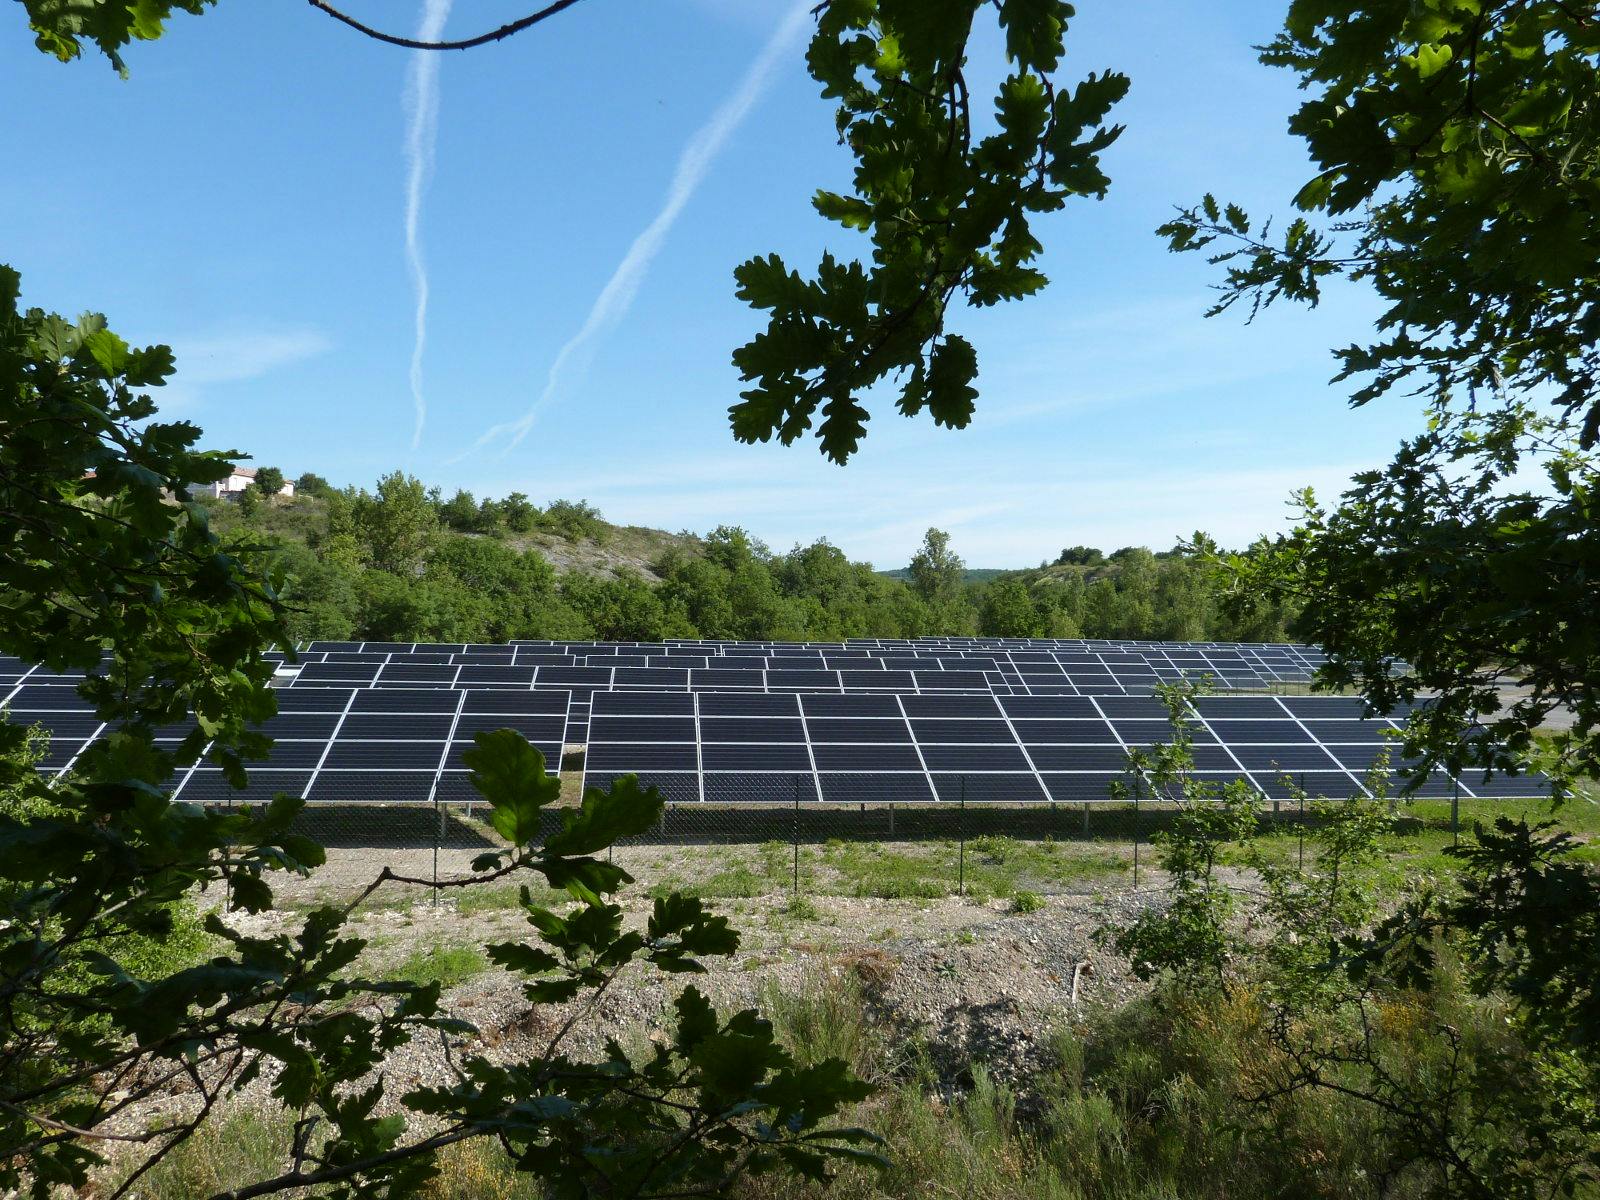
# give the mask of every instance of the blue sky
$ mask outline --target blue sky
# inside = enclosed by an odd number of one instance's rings
[[[1029,566],[1071,544],[1166,546],[1197,527],[1235,545],[1284,526],[1291,488],[1336,492],[1351,473],[1380,463],[1418,415],[1404,398],[1351,412],[1327,351],[1361,337],[1378,309],[1359,289],[1334,290],[1320,309],[1203,320],[1212,273],[1198,257],[1169,255],[1152,232],[1173,208],[1209,189],[1263,213],[1281,209],[1308,173],[1302,149],[1283,130],[1298,97],[1291,77],[1257,65],[1250,47],[1272,36],[1285,3],[1084,0],[1069,34],[1067,73],[1120,68],[1134,83],[1115,116],[1129,128],[1105,160],[1114,185],[1105,201],[1078,200],[1039,225],[1051,287],[1033,300],[955,319],[979,348],[981,401],[974,425],[955,433],[878,405],[862,452],[844,469],[825,462],[814,444],[739,446],[726,429],[739,381],[728,357],[760,324],[733,296],[732,268],[748,255],[776,251],[801,268],[859,245],[809,208],[814,188],[846,186],[850,164],[804,66],[791,5],[774,0],[591,0],[506,44],[433,58],[432,81],[419,80],[415,54],[370,42],[305,6],[225,0],[204,18],[177,17],[163,42],[132,48],[128,81],[96,59],[63,66],[34,52],[14,12],[0,48],[0,98],[32,119],[11,124],[0,188],[1,255],[24,273],[24,302],[69,312],[99,308],[129,340],[172,343],[180,371],[158,402],[259,462],[361,485],[398,466],[450,491],[590,499],[614,520],[680,530],[739,523],[779,549],[822,536],[883,568],[904,564],[929,525],[942,526],[971,565]],[[445,33],[478,32],[526,10],[505,0],[456,0]],[[351,12],[408,33],[429,16],[424,0],[351,0]],[[427,281],[426,339],[418,379],[427,414],[419,439],[411,375],[417,313],[416,264]],[[414,258],[408,252],[408,198],[415,194]],[[993,63],[974,62],[974,80],[993,80]]]

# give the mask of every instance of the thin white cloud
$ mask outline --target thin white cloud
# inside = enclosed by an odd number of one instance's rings
[[[414,406],[413,450],[419,446],[428,411],[423,390],[422,364],[425,351],[429,284],[421,247],[420,224],[423,194],[433,170],[438,124],[438,75],[441,55],[436,51],[416,50],[408,67],[404,103],[408,119],[404,151],[407,169],[405,197],[405,253],[415,295],[414,340],[408,378]],[[438,41],[450,11],[453,0],[425,0],[416,35],[417,40]]]
[[[172,379],[154,395],[164,417],[175,417],[194,412],[203,402],[207,388],[249,381],[332,350],[333,343],[323,332],[312,329],[287,329],[225,332],[191,337],[179,337],[171,340],[176,367]]]
[[[284,366],[325,353],[332,348],[332,342],[323,332],[312,329],[249,331],[175,339],[173,345],[177,378],[186,384],[201,385],[234,382],[256,378]]]
[[[512,450],[529,434],[540,410],[554,398],[566,373],[581,374],[593,359],[595,339],[625,317],[665,239],[732,135],[763,95],[781,58],[788,52],[806,24],[810,11],[809,0],[794,4],[750,66],[739,85],[688,142],[679,159],[662,208],[637,237],[594,302],[583,325],[560,349],[550,368],[543,391],[520,418],[491,426],[470,448],[449,461],[453,463],[505,436],[510,438],[503,452]]]
[[[584,497],[614,521],[660,528],[706,530],[722,523],[737,523],[779,550],[824,536],[851,556],[886,568],[905,565],[930,525],[952,532],[955,550],[975,567],[1021,567],[1055,556],[1063,545],[1090,543],[1110,551],[1126,544],[1164,549],[1199,527],[1229,546],[1244,546],[1259,535],[1287,529],[1294,514],[1287,504],[1291,492],[1311,484],[1325,501],[1338,496],[1354,473],[1372,464],[1354,459],[1308,458],[1294,466],[1254,458],[1247,448],[1194,462],[1166,461],[1158,471],[1146,464],[1109,462],[1075,470],[1057,469],[1050,452],[1010,455],[1004,462],[980,468],[960,450],[885,462],[870,470],[840,469],[808,456],[765,454],[762,447],[742,447],[677,463],[669,477],[647,471],[643,478],[586,473],[474,480],[488,495],[527,490],[541,496]]]

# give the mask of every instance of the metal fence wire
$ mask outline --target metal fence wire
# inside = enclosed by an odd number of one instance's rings
[[[754,804],[667,803],[653,828],[616,844],[619,861],[671,866],[687,891],[715,896],[736,885],[720,878],[733,871],[741,895],[781,893],[922,897],[1027,890],[1045,894],[1086,894],[1156,883],[1154,845],[1171,825],[1178,806],[1154,801],[1010,804],[958,800],[932,804],[795,802]],[[405,873],[438,881],[468,875],[475,856],[504,848],[485,802],[452,801],[427,804],[360,803],[310,805],[298,816],[296,829],[366,870],[393,863]],[[1496,803],[1445,799],[1400,804],[1401,828],[1449,833],[1505,810]],[[1313,818],[1300,800],[1262,800],[1259,808],[1262,836],[1283,838],[1276,853],[1304,866]],[[565,801],[542,812],[542,837],[557,831],[572,804]]]

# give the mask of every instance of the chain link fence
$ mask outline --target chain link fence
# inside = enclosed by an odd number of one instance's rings
[[[1009,804],[958,800],[952,803],[807,803],[725,804],[668,802],[654,828],[620,842],[610,853],[653,888],[718,898],[766,895],[871,897],[893,899],[1088,894],[1157,884],[1156,846],[1179,809],[1153,801]],[[453,800],[428,804],[364,803],[311,805],[297,818],[298,828],[345,862],[371,874],[386,865],[409,877],[436,882],[469,876],[474,857],[506,847],[490,823],[487,803]],[[1447,845],[1473,824],[1512,811],[1533,811],[1538,803],[1443,799],[1398,803],[1399,831]],[[1305,863],[1315,818],[1300,800],[1263,800],[1259,810],[1264,844],[1280,861]],[[544,834],[558,830],[570,801],[543,812]]]

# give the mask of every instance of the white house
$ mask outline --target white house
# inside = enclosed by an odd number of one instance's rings
[[[253,467],[235,466],[227,477],[214,483],[201,485],[196,485],[191,488],[191,494],[207,495],[217,498],[229,498],[236,497],[254,483],[257,472]],[[291,497],[296,493],[293,482],[286,480],[277,494],[284,497]]]

